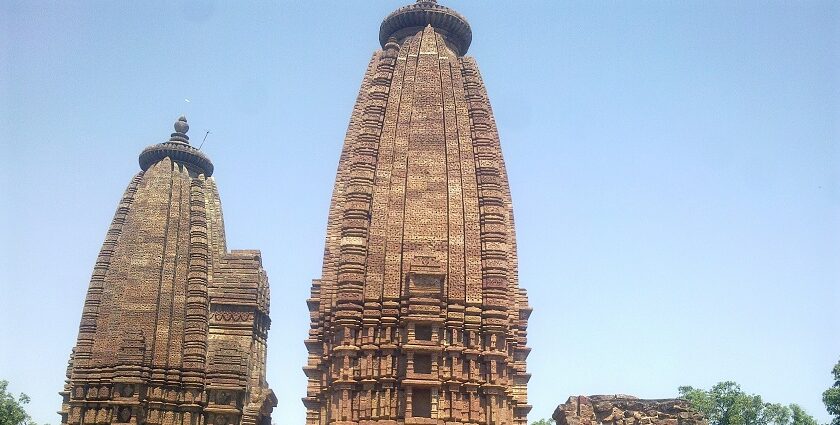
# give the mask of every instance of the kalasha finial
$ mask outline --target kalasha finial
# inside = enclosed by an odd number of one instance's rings
[[[188,132],[189,128],[186,117],[182,115],[178,119],[174,124],[175,133],[172,133],[171,136],[170,141],[174,141],[178,142],[189,143],[189,137],[185,134]]]
[[[178,119],[175,123],[174,126],[176,132],[183,133],[187,133],[189,129],[189,125],[188,125],[186,117],[182,115]]]

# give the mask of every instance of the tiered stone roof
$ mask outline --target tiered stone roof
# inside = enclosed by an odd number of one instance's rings
[[[531,311],[525,291],[519,286],[512,204],[498,134],[484,85],[474,59],[464,56],[472,36],[465,19],[452,10],[425,0],[397,10],[384,20],[379,36],[384,49],[375,52],[362,82],[339,161],[328,222],[321,278],[313,281],[309,306],[312,325],[306,343],[310,356],[304,371],[309,380],[305,403],[308,425],[397,424],[493,424],[526,425],[529,408],[527,401],[527,323]]]
[[[188,144],[186,117],[180,117],[169,141],[146,148],[140,156],[141,171],[131,180],[119,204],[93,270],[84,305],[77,342],[69,362],[61,412],[63,425],[145,424],[168,425],[196,424],[231,425],[267,425],[277,400],[265,380],[267,333],[270,325],[268,279],[262,267],[260,251],[227,251],[221,205],[209,158]]]

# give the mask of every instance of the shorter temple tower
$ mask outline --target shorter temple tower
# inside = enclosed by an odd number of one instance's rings
[[[265,378],[267,332],[269,328],[269,286],[259,250],[227,251],[221,207],[210,159],[189,143],[187,118],[179,117],[169,141],[147,147],[139,156],[141,170],[130,182],[118,206],[95,265],[84,305],[77,343],[70,358],[61,412],[62,424],[81,425],[121,423],[136,425],[271,425],[271,412],[277,401]]]

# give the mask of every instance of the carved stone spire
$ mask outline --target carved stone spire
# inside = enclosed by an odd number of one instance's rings
[[[177,119],[170,140],[147,147],[140,156],[141,172],[137,173],[128,186],[116,212],[94,267],[80,322],[77,343],[70,360],[61,413],[61,425],[147,424],[164,425],[204,424],[223,425],[270,425],[270,414],[277,401],[265,378],[267,334],[270,325],[268,280],[258,250],[227,252],[220,200],[209,159],[188,143],[186,117]]]
[[[307,410],[307,425],[528,424],[527,324],[530,311],[526,291],[519,286],[512,204],[499,138],[486,91],[474,59],[464,56],[472,36],[465,18],[431,0],[420,1],[392,12],[382,23],[380,35],[383,50],[375,52],[364,76],[340,157],[330,209],[321,278],[314,280],[308,305],[312,322],[306,344],[309,351],[307,396],[302,400]]]

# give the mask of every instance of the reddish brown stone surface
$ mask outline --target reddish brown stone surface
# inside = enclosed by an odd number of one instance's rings
[[[61,413],[63,424],[111,424],[204,425],[268,424],[276,399],[265,380],[266,339],[269,326],[269,287],[259,251],[227,251],[220,202],[209,159],[188,144],[186,119],[180,118],[170,141],[144,149],[140,159],[142,171],[133,178],[120,202],[95,265],[84,306],[78,338],[69,363]]]
[[[382,24],[383,49],[375,52],[363,80],[341,154],[329,215],[322,276],[313,282],[309,305],[312,323],[308,338],[307,391],[307,424],[527,424],[527,321],[530,313],[525,290],[519,288],[512,204],[498,136],[487,94],[474,59],[463,56],[471,39],[470,27],[458,13],[430,1],[420,1],[392,13]]]
[[[691,409],[689,403],[682,399],[639,399],[635,397],[624,395],[595,395],[591,396],[571,396],[566,403],[559,405],[552,416],[557,425],[707,425],[706,421],[701,414]]]

